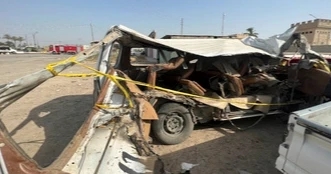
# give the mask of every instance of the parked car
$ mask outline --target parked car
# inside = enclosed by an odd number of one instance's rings
[[[18,52],[18,51],[8,46],[0,46],[0,54],[17,54]]]
[[[38,52],[38,48],[36,47],[28,46],[22,49],[24,50],[22,51],[27,52]]]

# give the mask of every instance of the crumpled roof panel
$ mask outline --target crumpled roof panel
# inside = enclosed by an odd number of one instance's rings
[[[269,55],[271,56],[270,54],[262,50],[243,44],[240,40],[236,39],[156,39],[156,41],[160,43],[179,50],[190,53],[206,57],[224,56],[228,56],[244,54],[248,54],[257,53]]]
[[[284,39],[289,39],[288,37],[284,38],[277,36],[291,36],[294,30],[289,30],[284,33],[280,35],[276,35],[267,39],[262,39],[253,37],[249,37],[249,42],[246,40],[218,38],[216,39],[154,39],[149,37],[129,28],[122,25],[118,25],[111,28],[111,30],[119,30],[124,33],[130,36],[134,41],[166,48],[170,48],[181,51],[205,57],[228,56],[248,54],[262,54],[267,55],[273,57],[277,57],[279,52],[274,50],[279,50],[282,45],[286,40],[282,42],[277,41],[278,44],[274,44],[275,40]],[[261,45],[261,41],[264,41],[263,45]]]

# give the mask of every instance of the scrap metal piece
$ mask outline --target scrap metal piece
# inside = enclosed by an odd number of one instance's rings
[[[324,95],[325,90],[327,86],[330,81],[331,75],[327,72],[323,70],[313,68],[309,69],[304,69],[294,70],[290,69],[289,72],[289,80],[291,81],[295,81],[296,79],[300,82],[296,88],[297,89],[308,95],[313,96],[320,96]]]
[[[257,95],[256,100],[258,101],[256,102],[265,103],[271,103],[272,99],[272,96],[268,95]],[[269,111],[270,107],[269,105],[266,105],[262,106],[256,106],[255,105],[254,110],[261,111],[263,113],[267,114]]]
[[[256,99],[258,99],[254,96],[239,96],[241,97],[230,98],[226,99],[228,100],[230,105],[232,105],[241,109],[250,109],[255,106],[254,105],[248,103],[256,103]]]
[[[151,104],[145,99],[140,97],[134,97],[135,101],[137,101],[139,108],[140,116],[142,119],[143,120],[157,120],[158,118],[157,114],[155,110]],[[125,83],[127,87],[130,91],[131,93],[136,94],[141,96],[145,94],[137,87],[137,85],[129,81],[125,81]],[[122,72],[118,70],[119,73],[126,78],[126,79],[131,80],[127,75]]]
[[[184,173],[188,172],[194,167],[200,165],[198,164],[193,164],[184,162],[182,163],[181,164],[181,169],[182,171],[180,172]]]

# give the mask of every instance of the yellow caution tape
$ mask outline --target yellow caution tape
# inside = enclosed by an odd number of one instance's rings
[[[123,107],[109,107],[108,105],[102,104],[95,104],[96,107],[103,109],[119,109]]]
[[[103,109],[108,109],[110,108],[106,105],[99,104],[95,104],[96,107]]]
[[[45,69],[49,70],[54,76],[57,76],[58,74],[54,69],[55,66],[62,65],[68,63],[74,63],[75,60],[76,62],[76,56],[71,56],[73,57],[70,57],[62,61],[55,63],[48,64]]]
[[[329,64],[325,62],[320,60],[317,60],[313,62],[313,67],[314,67],[318,69],[324,70],[330,73],[331,71],[329,67]],[[287,65],[289,61],[288,59],[282,59],[279,64],[281,66],[287,66]]]
[[[53,66],[47,65],[46,69],[52,73],[54,75],[52,76],[56,76],[59,74],[54,70]]]
[[[129,102],[129,106],[132,107],[133,107],[133,102],[128,91],[120,84],[116,78],[114,78],[115,76],[103,73],[93,68],[83,64],[76,61],[73,61],[73,63],[75,63],[84,67],[92,71],[93,71],[98,74],[101,75],[105,76],[112,80],[120,89],[123,93],[126,98]]]
[[[318,60],[312,65],[316,68],[321,69],[326,71],[330,73],[330,69],[328,64],[323,61],[319,60]]]
[[[265,103],[247,102],[243,102],[231,101],[231,99],[218,99],[187,93],[169,89],[157,86],[154,86],[147,83],[142,82],[124,78],[116,76],[103,73],[91,67],[78,62],[74,59],[75,57],[74,58],[70,58],[64,61],[57,63],[47,65],[46,69],[58,76],[69,77],[93,77],[104,76],[108,78],[114,82],[120,89],[123,93],[126,98],[129,102],[129,106],[133,108],[133,103],[130,97],[130,95],[128,91],[118,82],[118,80],[133,83],[137,85],[142,86],[148,87],[175,94],[190,97],[198,98],[202,98],[210,100],[214,100],[220,102],[243,104],[259,106],[278,106],[285,105],[296,104],[299,102],[278,103]],[[53,73],[54,69],[53,68],[53,67],[64,63],[68,63],[68,61],[82,66],[90,70],[95,72],[96,73],[84,74],[62,74]],[[96,106],[102,108],[109,108],[108,106],[102,105],[97,104]]]
[[[96,73],[90,73],[88,74],[58,74],[58,76],[67,77],[83,77],[81,78],[88,77],[97,77],[104,76]]]
[[[125,81],[136,84],[136,85],[148,87],[171,93],[179,95],[188,96],[186,97],[202,98],[210,100],[212,100],[224,102],[242,104],[252,105],[261,106],[277,106],[284,105],[295,104],[299,102],[287,103],[279,103],[275,104],[267,103],[246,102],[234,102],[230,100],[232,99],[219,99],[202,96],[197,95],[183,92],[178,91],[165,88],[157,86],[155,86],[145,83],[124,78],[116,76],[113,76],[113,78],[123,81]],[[107,76],[111,76],[113,75],[109,75]]]
[[[129,105],[132,109],[133,105],[133,102],[131,98],[130,97],[129,92],[117,81],[118,80],[112,77],[114,76],[108,76],[110,75],[101,72],[93,68],[86,65],[80,63],[76,61],[76,56],[73,56],[63,61],[61,61],[57,63],[53,63],[46,66],[47,71],[48,70],[55,76],[59,75],[54,69],[55,66],[62,65],[68,63],[74,63],[82,66],[95,72],[96,74],[108,77],[116,84],[123,93],[126,98],[129,102]],[[76,77],[81,76],[87,75],[85,74],[74,74]],[[72,75],[65,74],[61,76],[71,77],[70,76]]]

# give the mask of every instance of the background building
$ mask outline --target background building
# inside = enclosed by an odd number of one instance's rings
[[[161,38],[162,39],[210,39],[215,38],[213,39],[221,38],[225,38],[240,39],[244,38],[248,36],[248,34],[241,33],[243,34],[234,34],[226,36],[207,35],[166,35]]]
[[[330,38],[331,32],[331,20],[325,19],[316,19],[313,21],[307,21],[299,23],[293,24],[291,24],[291,27],[297,26],[297,33],[301,33],[302,34],[307,38],[308,42],[312,45],[331,45],[331,36]]]
[[[242,39],[249,36],[249,34],[245,33],[238,33],[240,34],[236,34],[228,35],[229,37],[238,39]]]
[[[213,39],[220,38],[224,38],[225,36],[208,35],[207,35],[166,35],[161,38],[162,39],[208,39],[215,38]]]

